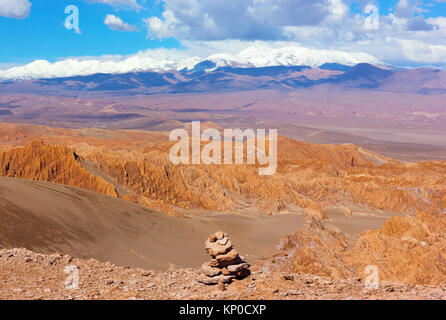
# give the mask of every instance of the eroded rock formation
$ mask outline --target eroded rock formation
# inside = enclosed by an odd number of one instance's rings
[[[385,158],[352,145],[330,146],[307,144],[280,137],[278,155],[278,172],[272,176],[258,176],[258,165],[174,165],[170,163],[168,155],[170,143],[159,143],[138,150],[114,152],[96,149],[90,150],[84,154],[80,148],[80,153],[90,160],[100,164],[102,169],[135,194],[133,201],[165,211],[174,210],[178,208],[190,210],[232,211],[238,209],[240,202],[253,202],[260,212],[276,213],[285,212],[297,207],[307,209],[317,213],[323,218],[323,208],[334,206],[348,206],[353,203],[382,210],[413,214],[428,207],[440,209],[446,207],[446,162],[412,163],[404,163]]]
[[[372,265],[377,267],[380,279],[384,281],[396,281],[413,284],[432,285],[446,284],[446,215],[442,213],[427,212],[423,211],[412,217],[395,217],[387,221],[380,230],[373,230],[363,233],[352,250],[348,250],[344,254],[345,260],[359,276],[364,277],[365,266]]]
[[[36,135],[48,145],[59,145],[70,148],[79,156],[94,163],[104,172],[130,192],[122,198],[168,213],[187,211],[200,213],[206,210],[230,212],[241,208],[247,203],[263,213],[279,213],[304,208],[323,217],[323,209],[332,206],[348,206],[355,204],[397,213],[412,214],[427,209],[445,210],[446,204],[446,162],[437,161],[406,163],[390,159],[353,145],[323,145],[304,143],[279,136],[277,173],[272,176],[258,176],[258,165],[174,165],[170,163],[168,154],[172,145],[162,133],[151,133],[135,131],[120,131],[92,129],[72,130],[20,125],[14,132],[14,125],[6,125],[0,132],[0,139],[3,131],[8,138],[2,148],[8,147],[8,155],[14,155],[19,163],[33,163],[30,158],[22,160],[16,157],[28,157],[24,154],[11,150],[15,140],[25,143]],[[96,182],[86,182],[71,175],[70,179],[58,177],[57,182],[66,183],[83,188],[109,194],[114,192],[110,186],[92,187]],[[45,173],[46,168],[32,165],[34,171],[15,175],[30,178],[38,176],[42,180],[55,181],[54,175]]]
[[[17,148],[0,153],[0,175],[6,177],[11,177],[24,178],[58,183],[81,188],[100,193],[113,197],[117,197],[114,187],[103,179],[92,174],[81,166],[79,157],[73,149],[59,146],[49,146],[38,140],[37,139],[24,148]]]
[[[402,217],[398,216],[390,219],[385,222],[381,229],[367,231],[361,234],[358,240],[350,242],[346,241],[344,234],[332,226],[329,222],[314,218],[310,221],[305,229],[297,230],[295,234],[284,237],[281,243],[281,249],[288,250],[286,254],[271,259],[262,263],[264,268],[272,269],[278,272],[289,271],[328,277],[336,279],[355,278],[364,280],[368,277],[367,267],[371,266],[377,270],[377,277],[381,283],[397,282],[415,285],[446,285],[446,217],[444,213],[422,211],[413,216]]]

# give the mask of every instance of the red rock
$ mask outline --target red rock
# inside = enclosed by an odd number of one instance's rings
[[[200,275],[197,279],[198,282],[208,285],[213,285],[221,283],[229,283],[232,281],[233,277],[234,276],[226,276],[222,275],[213,277],[208,277],[204,275]]]
[[[205,248],[209,254],[213,257],[227,253],[232,249],[232,244],[229,240],[225,245],[221,245],[217,243],[219,242],[214,242],[206,241],[205,246]]]
[[[250,266],[246,263],[240,263],[242,264],[232,265],[227,266],[227,270],[232,273],[236,273],[242,270],[242,269],[246,269]]]
[[[243,262],[240,257],[238,253],[235,249],[233,249],[228,252],[228,253],[216,256],[215,258],[220,266],[224,267],[227,266],[234,264],[238,264]]]
[[[219,231],[215,233],[215,235],[218,241],[219,240],[220,240],[224,238],[224,237],[228,237],[229,236],[225,233],[221,231]]]
[[[222,273],[222,270],[218,268],[212,267],[208,264],[210,263],[204,263],[201,267],[201,271],[206,275],[210,277],[213,277],[218,275]]]

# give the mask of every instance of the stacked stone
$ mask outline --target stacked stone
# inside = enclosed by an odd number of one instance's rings
[[[228,234],[220,231],[210,235],[205,244],[205,248],[212,259],[201,266],[202,275],[198,279],[199,282],[206,284],[230,283],[235,278],[242,278],[249,275],[249,264],[244,261],[233,247],[233,245],[229,239]]]

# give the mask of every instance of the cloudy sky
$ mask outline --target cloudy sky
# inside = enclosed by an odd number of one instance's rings
[[[207,56],[214,53],[236,53],[255,42],[277,47],[293,44],[314,49],[319,49],[366,52],[390,64],[402,66],[431,66],[446,67],[446,0],[356,0],[152,0],[0,0],[0,69],[25,64],[37,59],[45,59],[52,62],[69,57],[90,57],[129,56],[137,53],[158,56]],[[74,11],[65,12],[68,5],[74,5],[78,11],[78,19],[69,19],[70,30],[66,28],[66,20]]]

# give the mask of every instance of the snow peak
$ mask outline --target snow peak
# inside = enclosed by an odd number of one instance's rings
[[[198,307],[190,306],[187,303],[185,307],[181,307],[179,313],[181,315],[204,315],[208,317],[208,318],[211,317],[214,307]]]

